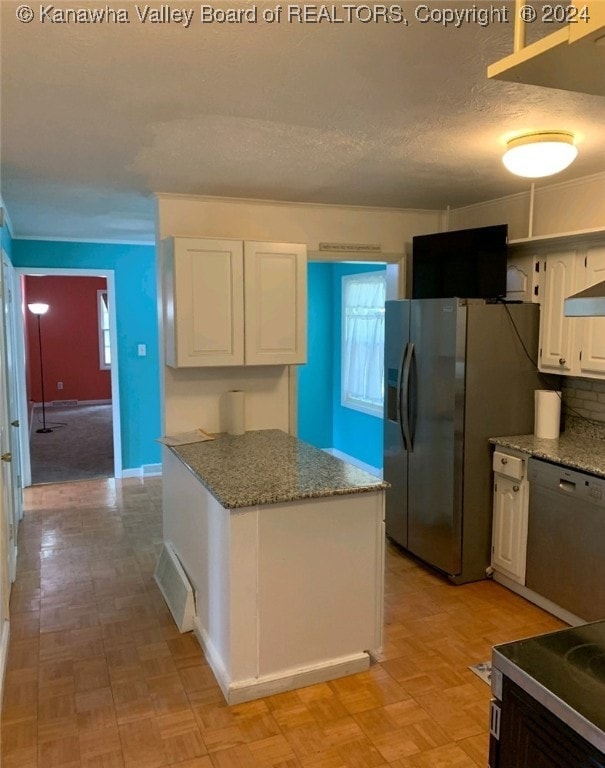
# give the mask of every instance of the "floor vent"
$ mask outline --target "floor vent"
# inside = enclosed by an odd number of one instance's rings
[[[50,405],[56,407],[77,406],[80,402],[75,399],[73,400],[55,400],[51,401]]]
[[[170,542],[165,542],[159,557],[154,576],[180,632],[187,632],[193,630],[195,614],[194,593],[186,574],[180,563]]]
[[[469,669],[473,672],[485,682],[489,685],[491,685],[491,676],[492,668],[491,661],[486,661],[469,666]]]

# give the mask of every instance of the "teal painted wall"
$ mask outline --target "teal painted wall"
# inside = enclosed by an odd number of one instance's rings
[[[298,367],[298,437],[303,440],[319,448],[328,448],[333,446],[332,429],[332,370],[333,348],[332,318],[333,284],[333,265],[325,262],[309,262],[308,267],[308,363]]]
[[[160,447],[155,441],[160,435],[160,391],[155,246],[148,246],[15,240],[12,244],[12,262],[15,267],[90,269],[114,270],[115,279],[122,455],[123,469],[135,469],[147,464],[160,463]],[[144,357],[137,357],[137,346],[140,342],[146,344],[148,354]]]
[[[383,265],[348,264],[321,262],[310,262],[308,266],[308,299],[309,311],[308,364],[298,368],[298,437],[319,448],[333,447],[374,467],[383,468],[383,430],[382,419],[340,405],[341,369],[341,303],[342,277],[346,274],[356,274],[386,269]]]

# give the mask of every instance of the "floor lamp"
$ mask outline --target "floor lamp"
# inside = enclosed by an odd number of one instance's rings
[[[41,327],[40,317],[48,311],[50,305],[43,303],[32,303],[28,305],[29,310],[37,317],[38,327],[39,352],[40,366],[41,393],[42,395],[42,408],[43,426],[35,431],[38,433],[49,433],[53,431],[51,428],[47,428],[45,417],[45,401],[44,384],[43,361]]]

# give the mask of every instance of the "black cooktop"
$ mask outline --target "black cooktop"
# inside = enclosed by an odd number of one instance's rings
[[[605,738],[605,620],[603,620],[493,647],[493,666],[514,679],[519,675],[532,685],[535,690],[529,690],[523,683],[523,679],[515,679],[531,694],[539,693],[537,697],[548,707],[548,695],[553,696],[557,715],[561,702],[594,727],[599,742]]]

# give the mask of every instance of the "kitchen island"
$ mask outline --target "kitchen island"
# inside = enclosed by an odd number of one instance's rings
[[[384,490],[388,484],[279,430],[261,430],[238,436],[219,435],[215,440],[163,449],[163,489],[164,540],[171,543],[194,589],[196,602],[195,632],[228,703],[237,703],[368,669],[371,654],[379,652],[382,642],[384,547]]]

